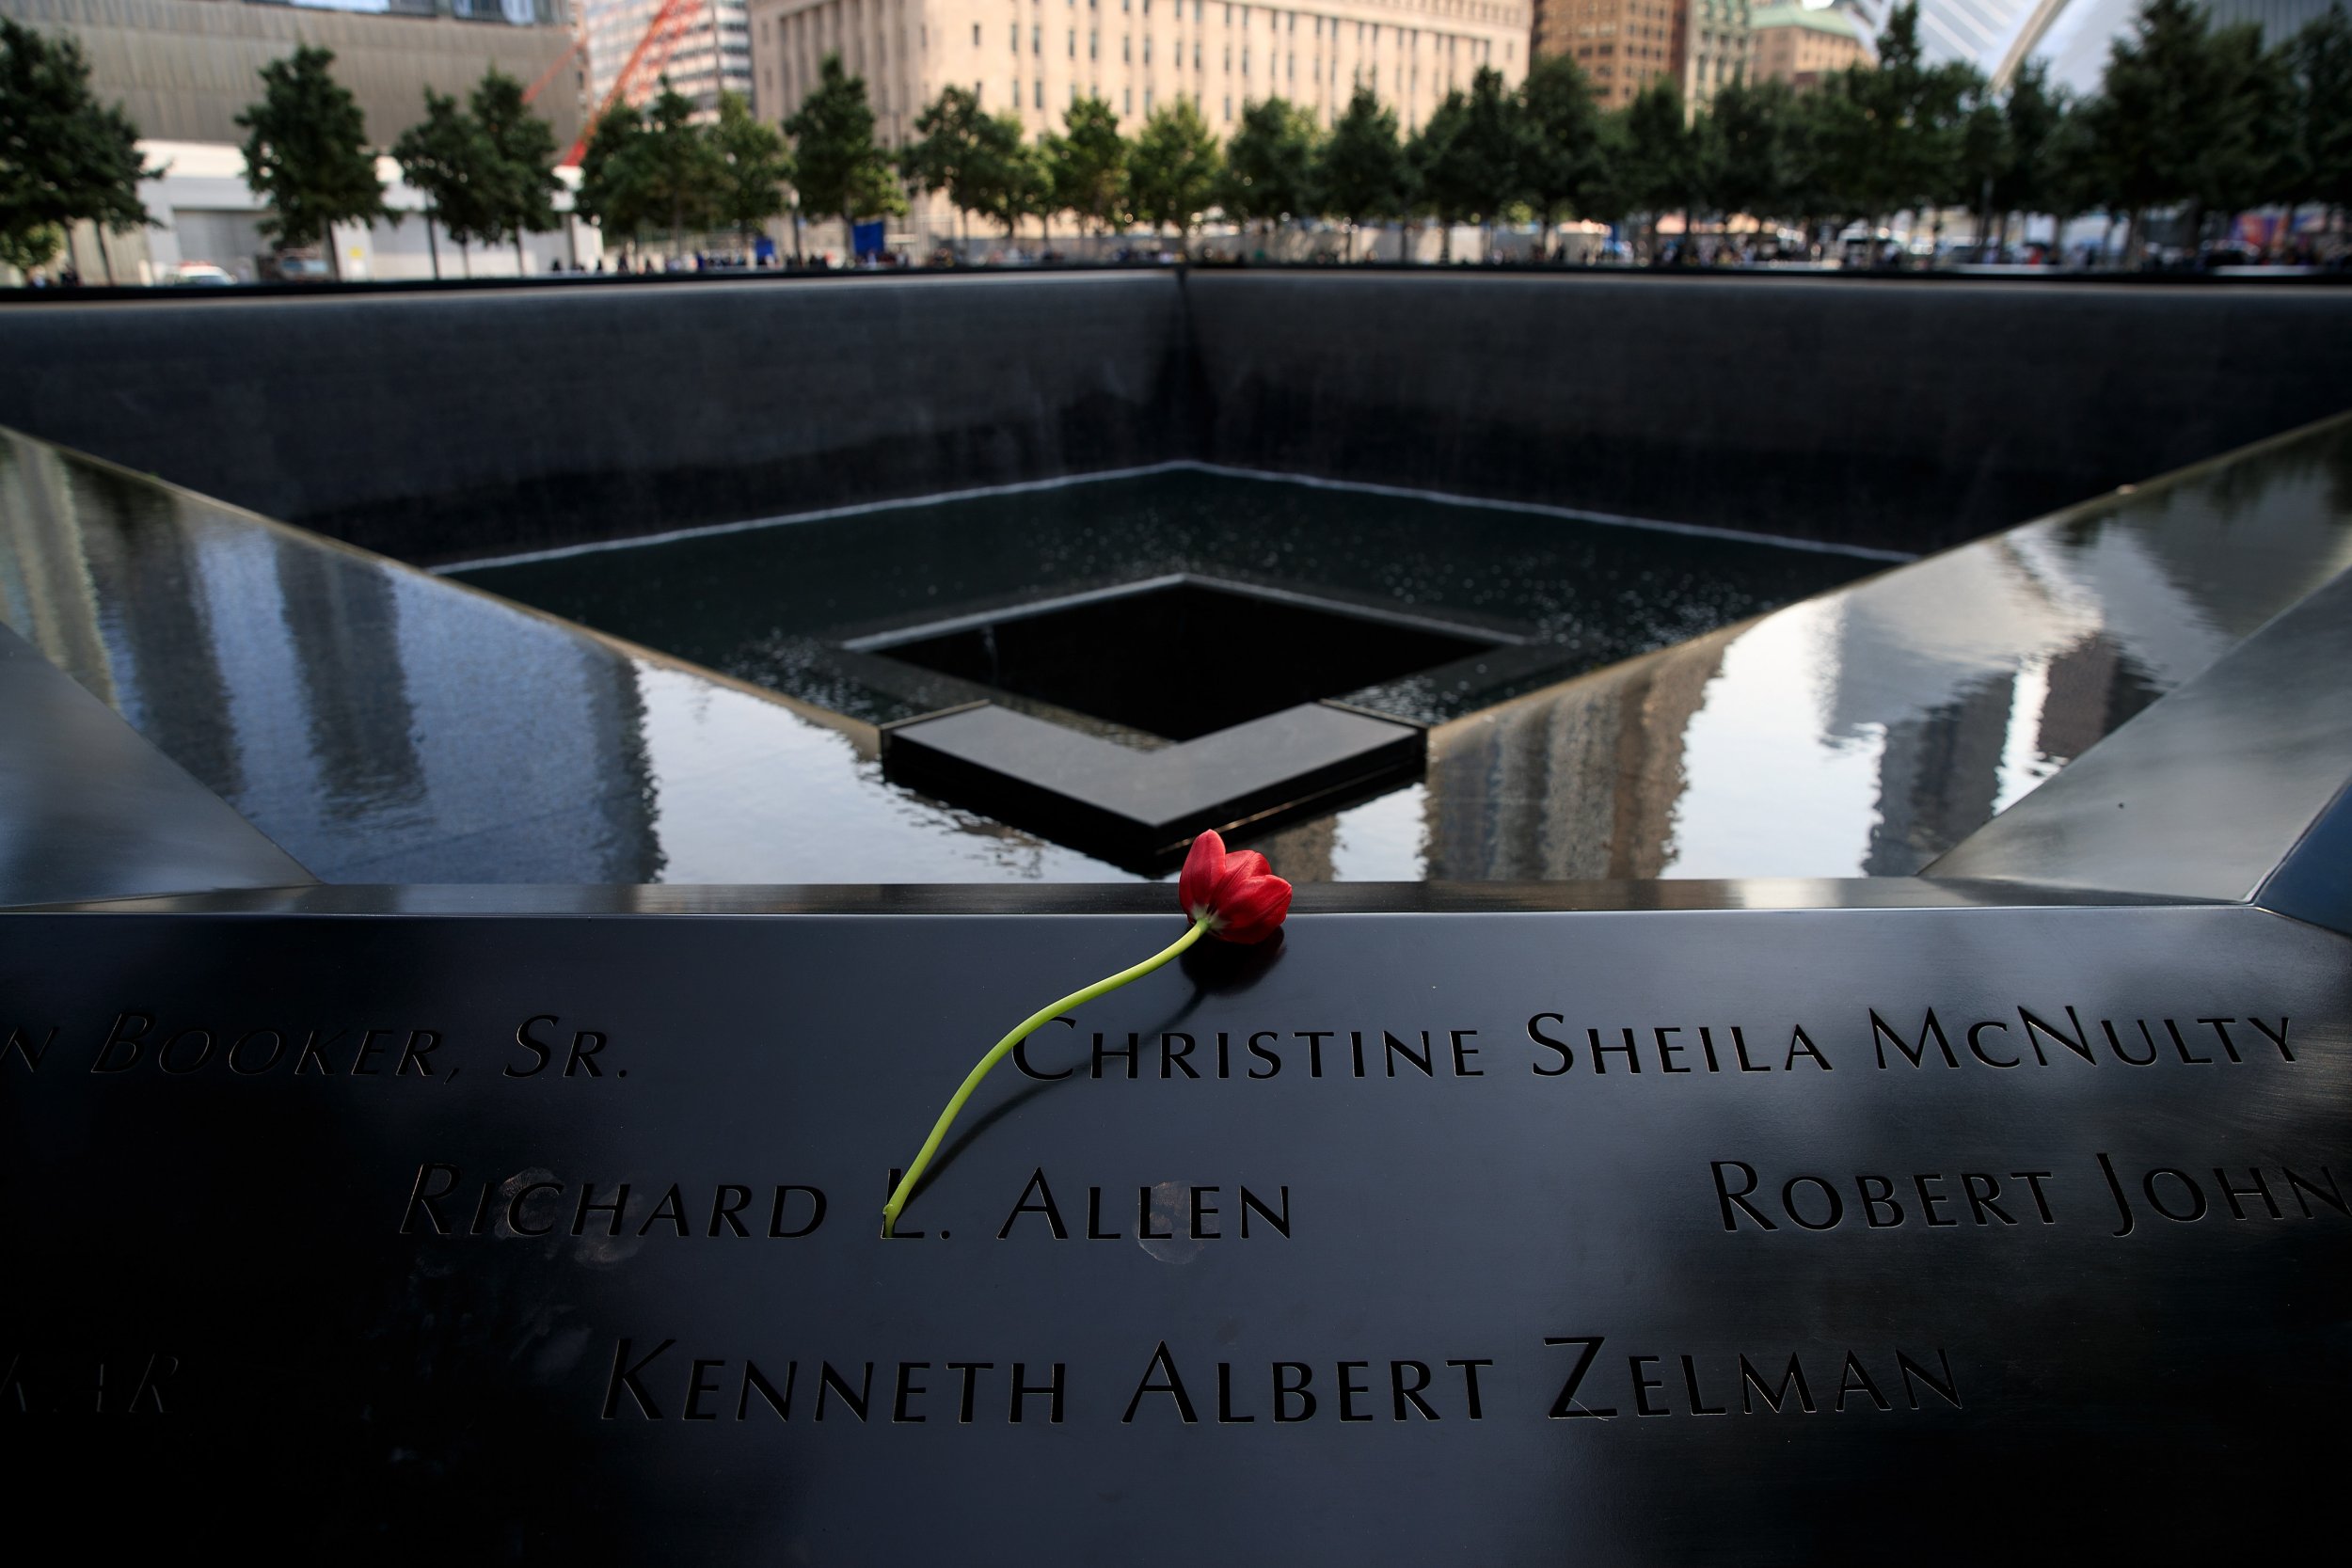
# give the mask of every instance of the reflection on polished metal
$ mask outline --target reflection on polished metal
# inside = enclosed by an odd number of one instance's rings
[[[1412,726],[1318,702],[1293,706],[1174,744],[1144,751],[987,704],[886,730],[883,755],[888,777],[1070,843],[1087,846],[1119,863],[1159,872],[1172,868],[1194,835],[1207,829],[1241,831],[1326,809],[1334,799],[1374,793],[1395,779],[1418,776],[1423,760],[1423,733]]]
[[[1663,651],[1438,728],[1430,735],[1426,875],[1438,879],[1913,874],[2267,622],[2352,564],[2352,418],[2338,419]]]
[[[0,906],[235,888],[278,887],[310,882],[310,873],[6,627],[0,625]]]
[[[1119,876],[1113,868],[883,784],[870,727],[826,720],[767,694],[195,495],[17,436],[0,436],[0,618],[320,876],[338,880],[567,882],[982,879]]]
[[[2328,810],[2345,811],[2342,793],[2352,770],[2352,574],[2345,574],[2294,607],[1926,870],[1929,876],[1994,878],[2238,901],[2255,898]],[[2333,867],[2339,884],[2352,880],[2352,863]]]
[[[1115,866],[899,788],[881,778],[873,730],[23,437],[0,438],[0,616],[303,862],[331,879],[692,882],[1101,879]],[[2339,420],[1439,726],[1430,733],[1427,780],[1255,840],[1293,881],[1892,875],[1915,872],[2352,562],[2352,420]]]

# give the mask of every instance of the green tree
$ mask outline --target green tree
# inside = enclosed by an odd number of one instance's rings
[[[1040,243],[1042,249],[1050,241],[1049,216],[1058,210],[1053,166],[1044,145],[1016,140],[1004,156],[1000,202],[1009,231],[1016,236],[1021,219],[1033,216],[1041,222]]]
[[[969,215],[976,212],[987,214],[993,209],[995,185],[1001,179],[1001,150],[991,145],[991,125],[976,93],[950,84],[920,113],[914,125],[915,138],[900,154],[901,174],[921,191],[945,191],[963,223],[963,241],[969,242]]]
[[[1228,216],[1243,224],[1258,224],[1268,236],[1278,225],[1310,213],[1314,206],[1313,181],[1319,139],[1311,115],[1279,96],[1245,104],[1240,124],[1227,144],[1217,200]]]
[[[709,134],[723,168],[714,207],[717,220],[737,232],[748,248],[757,229],[769,219],[784,213],[787,205],[784,188],[793,176],[792,162],[779,130],[755,119],[747,101],[739,93],[722,91],[718,121]]]
[[[2007,245],[2009,214],[2054,212],[2059,180],[2055,148],[2071,106],[2065,88],[2049,84],[2045,61],[2028,60],[2016,71],[2002,104],[2009,156],[1994,180],[1993,207],[2000,216],[2000,241]]]
[[[135,191],[139,181],[161,173],[145,166],[135,145],[139,134],[119,106],[101,106],[89,93],[87,66],[74,40],[49,37],[0,18],[0,260],[26,273],[46,264],[64,245],[73,222],[94,223],[110,282],[113,278],[111,256],[104,248],[103,233],[127,231],[151,221]]]
[[[2192,198],[2203,140],[2216,133],[2215,58],[2207,18],[2193,0],[2147,0],[2131,33],[2113,41],[2098,96],[2083,109],[2108,197],[2131,217],[2127,265],[2144,251],[2147,213]]]
[[[454,99],[427,88],[423,89],[426,118],[402,133],[389,151],[402,167],[404,180],[425,198],[428,244],[435,278],[441,277],[436,228],[445,229],[461,246],[461,260],[469,276],[469,242],[483,236],[489,221],[485,209],[485,189],[491,182],[495,153],[480,125]]]
[[[2295,123],[2293,176],[2297,198],[2326,203],[2341,224],[2343,210],[2352,206],[2352,21],[2341,2],[2307,25],[2292,42]]]
[[[2210,33],[2206,62],[2209,135],[2196,149],[2188,172],[2188,199],[2185,227],[2186,241],[2193,248],[2201,242],[2207,213],[2228,217],[2248,208],[2291,198],[2297,185],[2295,145],[2296,94],[2291,49],[2265,50],[2259,28],[2249,23]]]
[[[1357,87],[1346,108],[1320,148],[1315,182],[1320,205],[1327,214],[1341,217],[1347,226],[1345,260],[1352,261],[1356,231],[1368,220],[1400,217],[1412,198],[1411,179],[1393,112],[1381,106],[1370,87]]]
[[[322,244],[339,278],[340,258],[331,231],[335,223],[363,223],[391,216],[383,200],[384,187],[365,141],[364,119],[354,96],[332,77],[333,52],[307,45],[262,67],[263,99],[235,117],[237,125],[248,133],[243,148],[247,185],[268,204],[260,230],[284,247],[298,248]]]
[[[1220,175],[1221,159],[1217,143],[1192,100],[1181,96],[1152,111],[1133,147],[1130,159],[1130,197],[1136,216],[1155,231],[1171,227],[1188,249],[1191,232],[1215,198]]]
[[[1774,79],[1755,83],[1737,80],[1720,88],[1708,112],[1698,120],[1695,130],[1708,145],[1703,164],[1708,174],[1710,204],[1726,214],[1746,214],[1760,220],[1785,218],[1799,212],[1798,100],[1788,84]]]
[[[2073,218],[2098,209],[2108,211],[2110,238],[2116,207],[2111,178],[2094,130],[2090,109],[2099,101],[2095,98],[2058,120],[2042,153],[2042,198],[2036,205],[2054,218],[2054,245],[2063,260],[2063,231]]]
[[[1879,111],[1872,97],[1869,68],[1857,66],[1835,72],[1801,100],[1804,144],[1807,150],[1807,187],[1816,214],[1839,219],[1867,219],[1875,227],[1887,214],[1894,199],[1877,154],[1880,139]]]
[[[609,244],[634,243],[652,218],[643,174],[646,160],[640,150],[645,136],[644,119],[638,108],[617,101],[596,122],[581,156],[580,183],[575,199],[576,210],[597,225]]]
[[[1981,80],[1969,83],[1959,120],[1956,152],[1952,161],[1954,195],[1976,214],[1975,248],[1982,261],[1990,235],[1990,220],[2001,179],[2014,164],[2014,150],[2010,139],[2009,121],[2002,105]]]
[[[1553,227],[1564,212],[1584,216],[1601,174],[1600,116],[1586,75],[1571,56],[1557,54],[1534,60],[1520,90],[1526,129],[1520,154],[1520,185],[1537,215],[1546,245],[1549,245]]]
[[[1123,224],[1128,207],[1127,180],[1128,144],[1120,132],[1118,117],[1104,99],[1089,96],[1074,100],[1065,113],[1065,134],[1049,138],[1044,147],[1056,209],[1074,214],[1083,230],[1107,231]]]
[[[682,252],[687,233],[703,230],[716,220],[728,172],[708,128],[695,121],[692,103],[672,87],[665,76],[659,95],[644,115],[643,132],[626,150],[630,164],[624,176],[637,182],[645,213],[665,218],[674,256]]]
[[[560,224],[552,200],[563,185],[554,172],[557,150],[552,127],[529,107],[521,83],[492,67],[470,94],[470,113],[492,154],[491,177],[486,185],[486,239],[513,238],[519,275],[528,271],[523,245],[523,234],[552,231]]]
[[[1504,88],[1500,73],[1484,66],[1475,73],[1470,93],[1453,90],[1433,113],[1414,145],[1423,203],[1441,225],[1441,261],[1451,261],[1451,229],[1458,223],[1476,222],[1487,230],[1485,241],[1491,255],[1491,227],[1520,196],[1525,131],[1518,99]]]
[[[1009,241],[1017,237],[1018,222],[1040,205],[1040,187],[1051,184],[1037,149],[1025,143],[1020,120],[1011,110],[982,118],[977,122],[971,168],[972,210],[1003,225]]]
[[[1864,111],[1874,148],[1860,190],[1874,217],[1890,217],[1898,211],[1937,209],[1959,194],[1963,106],[1976,80],[1973,69],[1963,65],[1937,67],[1927,63],[1919,40],[1916,0],[1907,0],[1892,9],[1878,40],[1879,69],[1852,72],[1852,95]]]
[[[846,230],[861,220],[903,213],[907,205],[888,155],[874,140],[874,120],[863,78],[847,74],[837,55],[829,55],[821,61],[819,85],[783,125],[793,145],[796,186],[807,211],[840,216]]]
[[[1681,255],[1688,260],[1692,213],[1698,200],[1701,171],[1699,139],[1689,130],[1680,91],[1672,77],[1661,76],[1640,90],[1623,113],[1623,178],[1626,197],[1645,220],[1648,254],[1656,259],[1658,220],[1666,212],[1681,212],[1685,218],[1685,243]]]
[[[66,235],[62,230],[51,225],[37,225],[32,227],[0,230],[0,262],[28,276],[48,264],[66,245]]]

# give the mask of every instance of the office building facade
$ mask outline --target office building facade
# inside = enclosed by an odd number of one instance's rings
[[[753,98],[753,76],[745,0],[688,0],[661,22],[665,0],[577,0],[587,61],[588,97],[592,107],[605,103],[632,55],[639,55],[639,68],[625,97],[640,106],[657,95],[663,77],[706,115],[715,113],[722,90]]]
[[[1602,108],[1624,107],[1645,87],[1661,76],[1680,77],[1685,37],[1684,8],[1692,0],[1535,0],[1534,46],[1540,55],[1568,55],[1583,68]]]
[[[1155,108],[1181,96],[1196,102],[1213,132],[1230,135],[1247,103],[1279,96],[1299,105],[1327,127],[1343,110],[1357,85],[1372,86],[1407,130],[1422,122],[1451,89],[1467,89],[1478,69],[1490,66],[1515,86],[1525,74],[1530,16],[1524,0],[1303,0],[1238,4],[1216,0],[750,0],[755,95],[762,119],[778,121],[799,106],[829,53],[866,81],[882,140],[895,145],[906,140],[921,109],[950,83],[973,89],[988,111],[1014,110],[1030,135],[1061,128],[1065,110],[1081,95],[1105,100],[1131,135]]]
[[[1780,80],[1802,91],[1818,84],[1823,77],[1853,66],[1874,63],[1870,48],[1852,18],[1843,10],[1808,8],[1791,2],[1757,8],[1750,16],[1752,74],[1756,80]]]

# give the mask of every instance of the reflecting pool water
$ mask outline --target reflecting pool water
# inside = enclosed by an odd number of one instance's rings
[[[905,622],[928,622],[1184,573],[1394,611],[1419,612],[1509,639],[1491,657],[1326,694],[1419,723],[1444,721],[1507,696],[1678,641],[1854,578],[1884,560],[1714,534],[1606,525],[1554,514],[1180,468],[1113,478],[457,569],[462,579],[670,654],[871,722],[905,719],[975,695],[837,646]],[[1125,641],[1108,616],[1093,657],[1115,668]],[[1137,614],[1133,632],[1144,637],[1152,623]]]
[[[1226,575],[1389,599],[1409,593],[1548,646],[1588,637],[1617,662],[1511,697],[1512,685],[1394,694],[1438,723],[1422,782],[1254,841],[1295,880],[1899,875],[1915,870],[2352,561],[2352,418],[1749,619],[1722,622],[1870,564],[1770,550],[1779,587],[1730,582],[1686,535],[1596,538],[1555,520],[1437,508],[1451,523],[1416,534],[1403,513],[1273,485],[1319,525],[1279,530],[1218,511],[1212,475],[1120,482],[1168,488],[1155,545],[1089,539],[1071,509],[1101,484],[991,501],[1041,519],[982,547],[935,507],[873,580],[840,567],[883,514],[631,553],[665,583],[700,582],[701,600],[641,594],[579,557],[529,569],[579,586],[574,610],[671,651],[662,655],[40,443],[0,432],[0,617],[317,874],[339,882],[742,882],[1117,879],[1118,869],[894,785],[880,776],[872,724],[755,683],[809,627],[936,614],[905,602],[936,546],[943,606],[1199,562],[1168,541],[1214,538]],[[742,563],[788,536],[796,564],[754,591]],[[849,671],[841,689],[884,712],[897,698]],[[1659,582],[1698,583],[1690,610],[1658,609]],[[1693,624],[1716,628],[1644,655]],[[1601,630],[1571,629],[1597,606]]]

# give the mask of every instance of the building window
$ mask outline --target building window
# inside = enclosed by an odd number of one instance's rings
[[[981,24],[976,23],[973,25],[973,39],[976,49],[982,45]],[[1017,30],[1015,47],[1017,52]]]
[[[1042,109],[1042,83],[1041,79],[1033,83],[1033,102],[1035,108]]]

